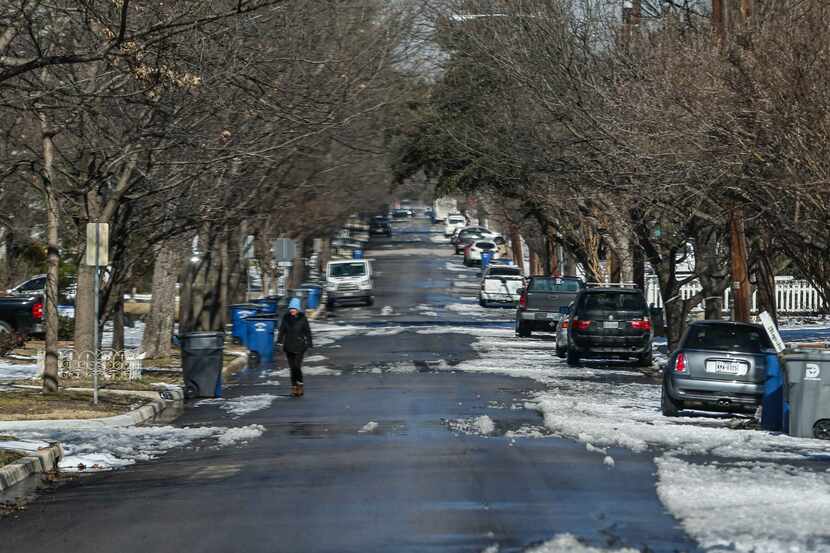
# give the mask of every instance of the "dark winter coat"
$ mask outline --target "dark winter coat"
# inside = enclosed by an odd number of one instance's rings
[[[303,313],[299,312],[295,317],[287,314],[283,317],[279,328],[278,341],[283,347],[284,351],[291,353],[302,353],[312,347],[312,337],[309,322]]]

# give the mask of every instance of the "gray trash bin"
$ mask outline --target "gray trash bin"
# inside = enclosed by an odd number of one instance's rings
[[[830,439],[830,351],[814,350],[794,350],[784,355],[787,388],[786,393],[789,411],[789,435],[796,437]]]
[[[182,366],[184,386],[184,394],[187,399],[192,399],[198,397],[221,397],[221,377],[223,364],[224,332],[192,332],[180,336],[182,356]]]

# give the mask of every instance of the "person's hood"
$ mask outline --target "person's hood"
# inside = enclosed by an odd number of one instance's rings
[[[301,303],[300,299],[298,298],[292,298],[289,303],[289,307],[288,305],[289,310],[291,309],[295,309],[300,312],[302,312]]]

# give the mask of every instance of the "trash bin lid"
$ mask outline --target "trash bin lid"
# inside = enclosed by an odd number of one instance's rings
[[[253,315],[245,318],[244,321],[255,321],[270,320],[277,321],[281,318],[273,314],[259,314],[257,315]]]
[[[232,308],[248,308],[255,309],[259,306],[258,305],[253,303],[243,303],[239,304],[233,304],[228,307]]]

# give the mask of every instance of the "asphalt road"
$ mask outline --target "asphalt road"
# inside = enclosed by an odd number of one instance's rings
[[[379,275],[376,302],[372,308],[337,309],[332,322],[377,329],[407,326],[398,334],[348,337],[320,349],[341,376],[306,376],[307,395],[301,399],[282,397],[266,409],[234,419],[215,406],[187,407],[176,426],[262,424],[267,432],[251,443],[226,448],[192,447],[171,451],[159,459],[122,470],[72,480],[37,498],[26,510],[0,519],[0,552],[174,553],[185,552],[479,552],[498,544],[500,552],[520,551],[568,532],[597,547],[628,546],[655,552],[698,551],[657,499],[652,455],[612,449],[615,467],[606,466],[601,455],[565,439],[504,437],[507,430],[543,424],[537,412],[525,409],[522,400],[542,385],[522,378],[433,370],[434,363],[476,358],[464,326],[510,325],[512,312],[500,309],[474,321],[445,307],[473,302],[475,276],[449,269],[449,247],[433,244],[432,228],[426,222],[397,224],[394,237],[378,241],[372,255]],[[260,369],[248,369],[226,393],[230,397],[269,393],[285,395],[288,385],[261,386]],[[469,430],[465,424],[486,413],[497,426],[489,437]],[[413,364],[418,370],[402,373],[379,369],[403,362]],[[417,333],[409,327],[420,324],[447,328],[447,332]],[[378,423],[375,432],[359,432],[370,421]],[[434,307],[439,315],[423,314]]]

